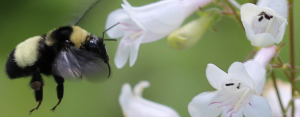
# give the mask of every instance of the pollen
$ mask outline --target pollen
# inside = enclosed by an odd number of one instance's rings
[[[39,91],[41,86],[41,82],[37,81],[36,81],[32,83],[31,84],[31,88],[36,91]]]

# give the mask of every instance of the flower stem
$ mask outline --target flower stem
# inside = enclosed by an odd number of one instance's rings
[[[238,9],[240,9],[241,5],[235,0],[229,0],[229,3],[230,1],[232,5],[233,5]]]
[[[280,95],[280,93],[279,93],[276,81],[276,77],[274,72],[272,69],[271,73],[271,77],[273,82],[273,84],[275,88],[279,103],[280,103],[280,106],[284,117],[286,117],[285,111],[283,105],[282,106],[282,101]]]
[[[290,7],[289,8],[289,30],[290,46],[290,60],[291,68],[290,72],[291,80],[291,85],[294,86],[295,86],[295,71],[294,73],[295,69],[295,56],[294,52],[295,54],[294,43],[294,14],[293,16],[294,12],[294,0],[289,0]],[[294,117],[295,108],[294,101],[291,102],[292,110],[292,117]],[[294,97],[295,93],[295,89],[293,86],[292,91],[292,97]]]
[[[234,7],[228,0],[224,0],[233,12],[235,17],[238,22],[242,27],[243,29],[243,25],[241,19],[237,13]]]
[[[291,105],[291,103],[292,103],[294,99],[293,98],[289,101],[288,105],[283,114],[286,115],[286,114],[288,110]]]
[[[290,85],[293,87],[291,88],[298,92],[300,92],[300,88],[299,90],[295,85]],[[291,77],[290,76],[286,70],[282,69],[282,70],[287,78],[288,77]],[[289,78],[288,78],[289,80],[289,82],[294,82]],[[294,81],[295,81],[295,80],[294,79]]]

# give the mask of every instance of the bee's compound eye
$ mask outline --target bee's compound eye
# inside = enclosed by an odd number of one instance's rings
[[[42,82],[36,81],[32,83],[31,84],[31,88],[36,91],[39,91],[42,84],[40,83]]]

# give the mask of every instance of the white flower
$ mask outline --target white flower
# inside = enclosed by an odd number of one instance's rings
[[[264,47],[266,47],[272,45],[276,43],[277,44],[281,42],[285,33],[287,22],[288,5],[286,0],[260,0],[257,5],[251,4],[252,3],[247,3],[241,6],[241,19],[246,32],[247,37],[253,46]]]
[[[266,87],[263,93],[263,96],[266,97],[272,109],[272,117],[283,117],[282,112],[277,95],[275,89],[271,80],[266,84]],[[283,106],[286,109],[290,100],[291,100],[291,87],[290,83],[284,82],[280,80],[276,80],[281,99]],[[300,99],[295,99],[295,117],[300,117]],[[291,106],[287,112],[287,117],[291,117]]]
[[[189,112],[192,117],[216,117],[221,114],[221,117],[243,117],[243,115],[246,117],[271,117],[271,108],[268,103],[266,99],[260,96],[262,92],[264,84],[265,74],[265,69],[258,63],[254,61],[249,61],[245,63],[234,62],[230,67],[227,74],[216,66],[212,64],[208,64],[206,71],[206,76],[209,82],[217,91],[211,92],[205,92],[198,95],[189,103],[188,108]]]
[[[214,0],[163,0],[147,5],[139,7],[133,7],[126,1],[128,0],[123,0],[124,4],[122,4],[123,9],[118,9],[109,14],[106,24],[106,28],[110,27],[120,21],[120,24],[107,32],[108,36],[112,38],[117,38],[122,37],[121,41],[120,41],[116,55],[114,60],[117,68],[122,68],[126,63],[129,56],[130,58],[130,66],[133,66],[137,58],[140,44],[154,41],[158,40],[166,36],[173,31],[178,28],[189,15],[195,11],[200,7],[206,5]]]
[[[133,90],[133,93],[131,87],[128,83],[126,83],[122,86],[122,90],[119,99],[119,101],[125,117],[179,117],[179,113],[178,115],[177,112],[171,108],[164,105],[159,104],[142,98],[142,92],[144,88],[149,87],[149,85],[150,85],[148,81],[142,81],[136,85]]]

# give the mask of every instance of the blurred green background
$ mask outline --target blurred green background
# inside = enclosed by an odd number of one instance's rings
[[[118,42],[106,42],[108,52],[111,59],[112,75],[108,80],[101,82],[93,83],[83,80],[79,82],[69,81],[65,81],[65,93],[62,102],[53,113],[50,109],[57,103],[56,90],[56,84],[52,77],[43,77],[45,82],[43,103],[37,111],[34,111],[30,117],[66,117],[70,116],[75,117],[123,117],[121,108],[119,104],[118,99],[122,85],[128,82],[133,86],[140,81],[144,80],[148,80],[151,84],[150,88],[144,90],[143,97],[150,100],[169,106],[176,110],[181,116],[185,117],[189,116],[187,106],[194,96],[202,92],[215,90],[209,84],[205,76],[205,68],[208,63],[214,63],[226,72],[231,63],[238,61],[242,61],[252,49],[250,43],[246,38],[243,29],[231,18],[225,16],[213,27],[218,31],[216,32],[209,30],[195,46],[189,49],[182,51],[178,51],[169,47],[166,39],[162,39],[158,41],[141,45],[140,47],[138,59],[133,67],[129,67],[128,63],[123,69],[117,69],[113,62]],[[44,34],[54,28],[66,25],[71,25],[90,5],[95,0],[62,0],[58,1],[50,0],[21,0],[17,1],[5,0],[0,0],[0,66],[0,72],[0,91],[0,117],[24,117],[29,116],[29,110],[37,106],[33,93],[29,86],[30,78],[21,78],[14,80],[10,80],[4,73],[4,66],[9,53],[14,49],[17,44],[32,36]],[[122,0],[101,0],[84,18],[78,25],[90,32],[96,35],[100,36],[105,29],[104,27],[107,15],[112,11],[121,7]],[[299,29],[300,25],[299,22],[300,1],[295,0],[295,25],[296,63],[299,64],[299,54],[300,48],[298,39],[300,36]],[[288,33],[288,29],[283,42],[287,44],[280,54],[285,62],[289,62]],[[158,0],[128,0],[134,6],[144,5]],[[185,21],[189,21],[198,17],[195,13]],[[243,3],[249,0],[237,0]]]

